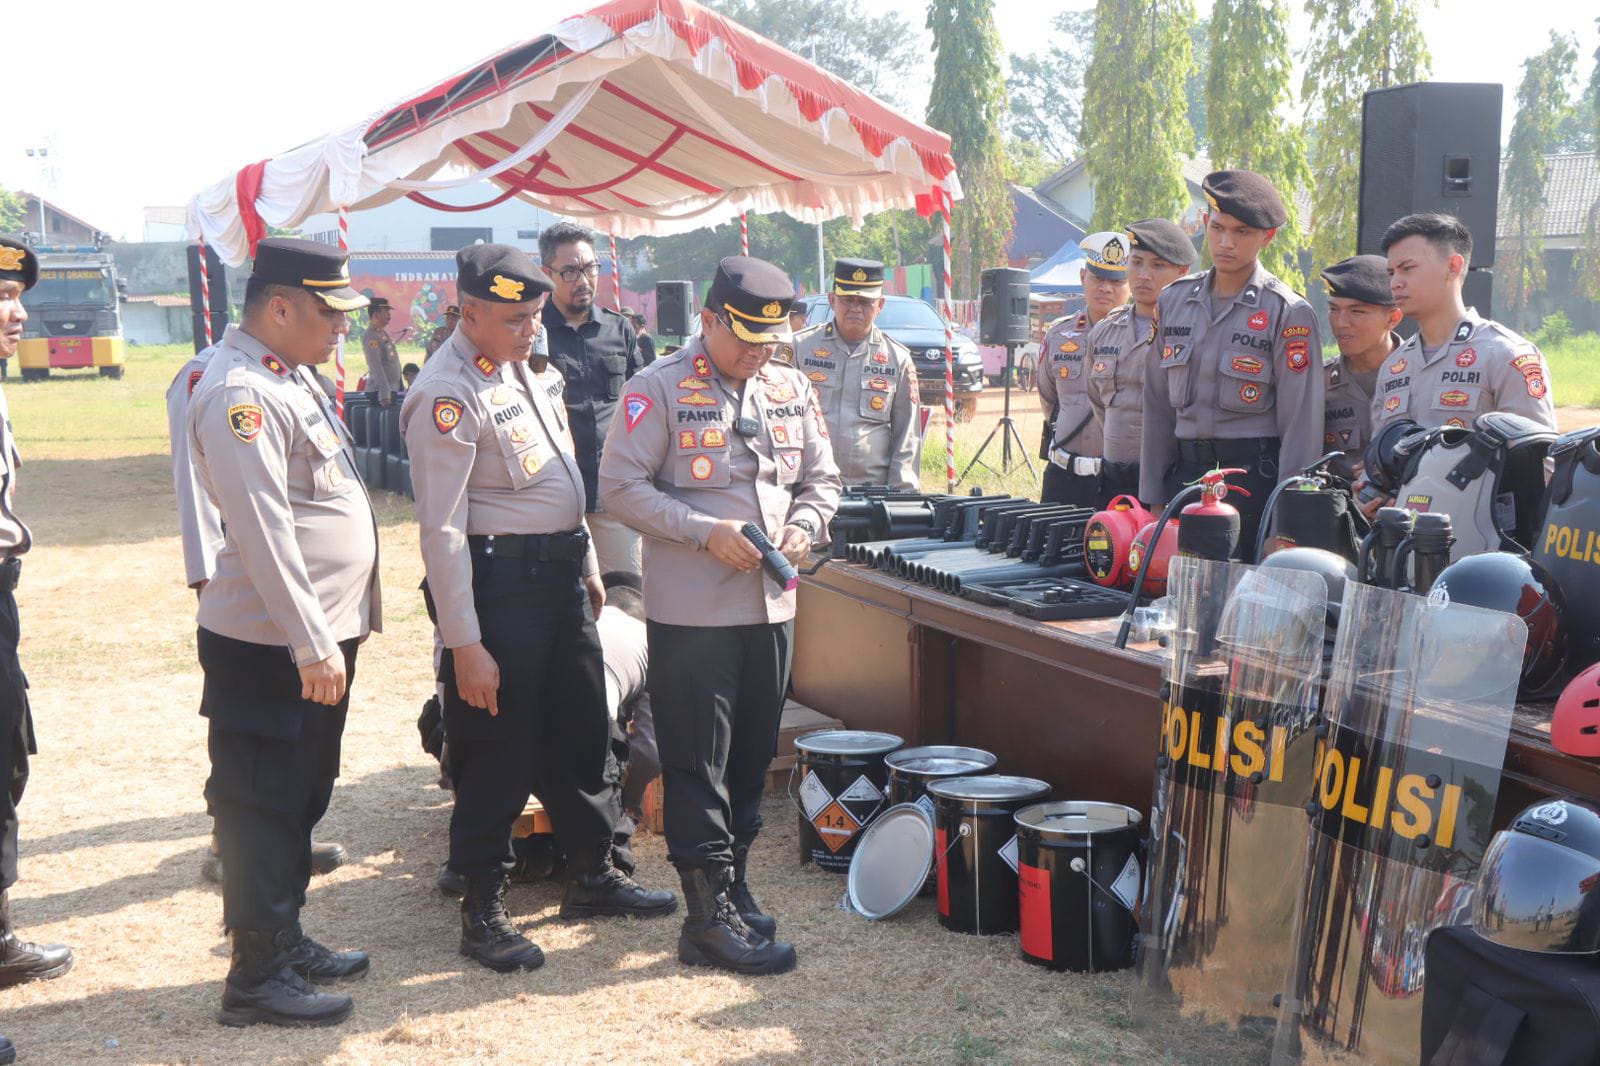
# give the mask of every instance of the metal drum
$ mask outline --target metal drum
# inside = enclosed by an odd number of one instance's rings
[[[801,861],[838,874],[847,873],[860,834],[886,804],[887,774],[884,757],[904,744],[902,738],[888,733],[845,730],[825,730],[804,735],[795,741],[796,763],[790,781],[800,780],[792,795],[799,810],[799,844]]]
[[[900,749],[884,759],[888,770],[888,789],[891,805],[913,804],[925,813],[931,823],[935,816],[935,804],[926,791],[932,781],[963,776],[977,776],[989,773],[997,763],[997,755],[981,749],[951,745],[935,745]],[[930,894],[934,889],[936,873],[931,869],[921,894]]]
[[[1019,867],[1020,945],[1024,959],[1055,969],[1096,972],[1125,968],[1133,964],[1141,871],[1139,857],[1142,816],[1132,808],[1113,803],[1066,801],[1028,806],[1015,814]]]
[[[932,781],[927,788],[936,805],[935,834],[938,914],[940,923],[952,931],[988,935],[1019,930],[1017,847],[1013,816],[1018,809],[1045,800],[1051,791],[1047,782],[1027,777],[993,775],[963,777]]]

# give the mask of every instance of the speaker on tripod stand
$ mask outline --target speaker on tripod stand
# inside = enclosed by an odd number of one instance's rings
[[[960,480],[964,480],[973,467],[980,465],[1003,477],[1020,461],[1034,474],[1032,461],[1010,414],[1010,400],[1016,347],[1029,342],[1029,301],[1031,282],[1029,271],[1016,268],[991,268],[981,273],[979,336],[980,343],[1005,346],[1006,356],[1003,378],[1003,414],[961,474]],[[984,454],[997,435],[1000,439],[1001,457],[999,469],[984,461]],[[1016,445],[1016,460],[1012,453],[1013,441]]]

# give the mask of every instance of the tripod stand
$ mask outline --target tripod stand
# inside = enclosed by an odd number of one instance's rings
[[[1003,415],[985,439],[958,479],[963,482],[973,467],[980,465],[999,476],[1006,476],[1016,464],[1012,456],[1012,441],[1016,442],[1018,453],[1032,475],[1037,476],[1026,448],[1010,414],[1010,400],[1014,369],[1015,344],[1007,343],[1005,347],[1006,357],[1003,381]],[[1001,441],[1001,467],[997,469],[983,460],[983,455],[998,433]]]

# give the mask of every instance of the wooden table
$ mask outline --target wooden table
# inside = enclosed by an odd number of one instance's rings
[[[955,597],[868,568],[834,561],[801,580],[795,632],[794,684],[796,699],[855,728],[881,730],[903,736],[908,744],[960,743],[987,749],[999,756],[999,771],[1042,778],[1052,784],[1055,798],[1116,801],[1148,813],[1160,717],[1160,688],[1165,652],[1153,646],[1113,648],[1116,620],[1043,623]],[[1600,795],[1600,763],[1562,755],[1548,744],[1550,704],[1518,706],[1495,821],[1502,825],[1527,804],[1550,794]]]

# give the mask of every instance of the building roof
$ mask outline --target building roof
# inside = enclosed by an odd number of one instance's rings
[[[1078,225],[1057,205],[1040,197],[1034,190],[1012,183],[1009,187],[1015,211],[1012,231],[1007,247],[1008,258],[1012,260],[1043,260],[1050,256],[1066,242],[1075,242],[1085,236],[1085,231]]]
[[[1600,201],[1600,161],[1594,151],[1546,155],[1546,180],[1543,236],[1547,238],[1576,237],[1586,232],[1589,211]],[[1506,205],[1505,160],[1502,156],[1500,191],[1497,219],[1498,236],[1509,236],[1510,213]]]
[[[97,232],[103,232],[102,228],[91,223],[63,209],[57,204],[33,193],[18,189],[16,195],[30,204],[29,211],[37,212],[37,203],[42,199],[48,210],[86,229]]]

